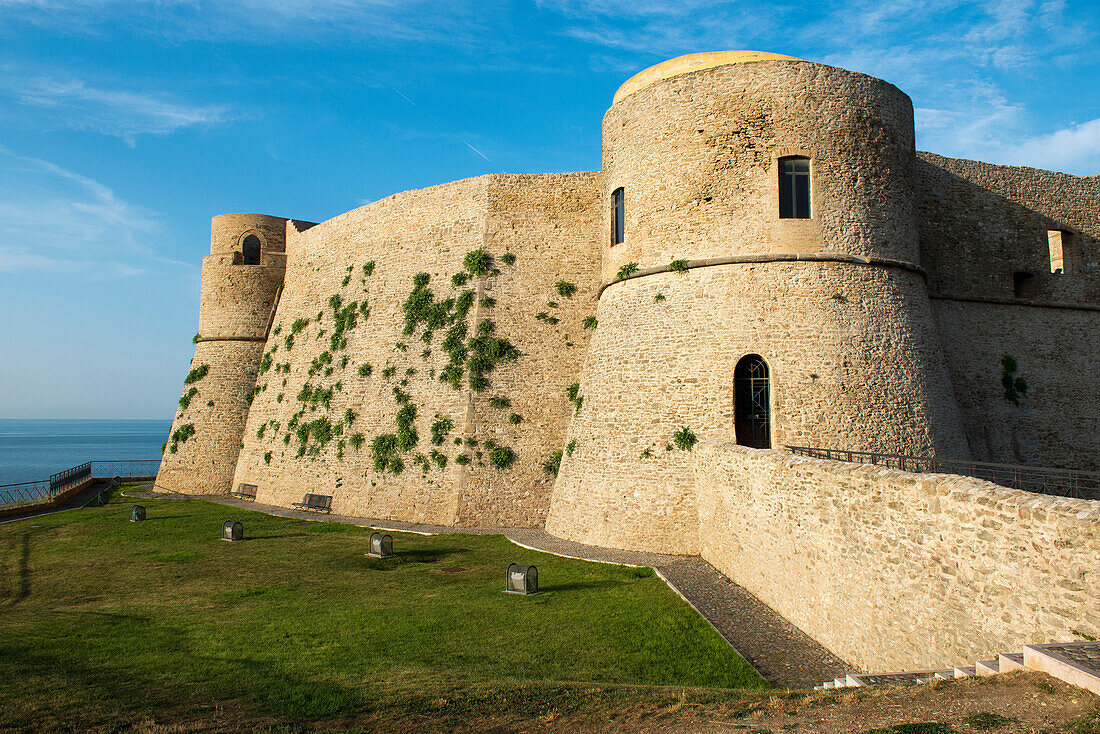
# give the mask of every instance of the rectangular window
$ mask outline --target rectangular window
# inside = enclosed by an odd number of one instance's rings
[[[1051,273],[1064,274],[1071,272],[1071,262],[1073,258],[1073,235],[1069,232],[1058,230],[1048,230],[1047,235],[1048,241]]]
[[[811,215],[810,202],[810,159],[803,157],[792,157],[779,158],[779,196],[780,218],[810,219]]]
[[[612,194],[612,219],[611,223],[612,233],[612,245],[621,244],[624,240],[624,224],[625,212],[624,189],[619,187]]]

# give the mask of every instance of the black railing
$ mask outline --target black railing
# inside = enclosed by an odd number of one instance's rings
[[[788,450],[797,455],[815,458],[876,465],[916,473],[935,473],[952,474],[977,478],[1005,487],[1045,494],[1083,499],[1100,500],[1100,472],[1054,468],[929,458],[872,452],[804,447],[788,446]]]
[[[95,478],[119,478],[123,480],[145,477],[155,476],[161,460],[115,460],[113,461],[94,461],[85,463],[54,474],[47,480],[0,485],[0,508],[22,505],[38,504],[50,501],[68,489],[88,479]]]

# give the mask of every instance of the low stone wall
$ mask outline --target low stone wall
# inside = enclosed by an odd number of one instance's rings
[[[805,458],[776,450],[754,450],[726,443],[707,442],[696,446],[693,466],[698,494],[701,553],[705,559],[840,657],[865,670],[947,667],[1020,649],[1023,644],[1100,637],[1100,502],[1037,495],[955,475],[914,474],[868,466]]]

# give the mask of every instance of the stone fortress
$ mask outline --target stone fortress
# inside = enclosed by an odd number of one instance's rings
[[[895,86],[863,74],[770,53],[724,52],[683,56],[644,70],[621,86],[603,120],[602,172],[483,176],[390,196],[319,224],[254,214],[217,215],[204,265],[195,356],[157,480],[162,489],[190,494],[227,493],[251,485],[259,502],[290,507],[308,493],[328,495],[337,514],[455,526],[543,526],[553,535],[605,547],[700,555],[857,668],[941,666],[1026,643],[1100,636],[1100,502],[1015,491],[963,476],[918,474],[792,455],[784,447],[805,446],[1088,470],[1100,470],[1100,178],[961,160],[915,151],[912,101]]]

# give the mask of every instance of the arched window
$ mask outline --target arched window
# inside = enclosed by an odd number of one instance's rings
[[[624,189],[621,187],[612,192],[612,215],[611,222],[612,238],[611,245],[621,244],[624,240],[625,197]]]
[[[243,253],[243,263],[246,265],[257,265],[261,264],[261,241],[257,236],[250,234],[244,238],[242,243]]]
[[[790,156],[780,158],[778,162],[779,174],[779,200],[780,218],[810,219],[811,215],[810,200],[810,159],[802,156]]]
[[[761,356],[753,354],[742,357],[735,367],[734,382],[734,404],[736,442],[741,445],[756,448],[770,448],[769,391],[768,367]]]

